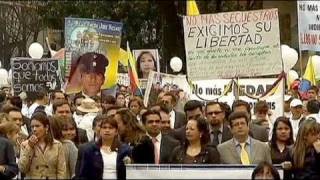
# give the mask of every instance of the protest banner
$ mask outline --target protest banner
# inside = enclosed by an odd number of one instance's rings
[[[299,49],[301,50],[305,50],[320,51],[320,1],[297,1],[298,16],[298,20],[299,42]]]
[[[129,73],[118,73],[117,78],[117,84],[127,86],[131,85],[130,84],[130,80],[128,74]]]
[[[61,85],[62,79],[60,70],[58,60],[54,59],[42,59],[20,58],[11,58],[12,80],[12,86],[14,93],[14,95],[18,95],[22,92],[26,92],[29,96],[29,97],[33,95],[43,89],[50,90],[61,90]]]
[[[68,84],[66,88],[66,93],[70,94],[80,92],[82,88],[81,85],[81,77],[77,63],[78,58],[85,53],[90,52],[94,52],[102,54],[106,57],[109,62],[105,72],[105,80],[101,88],[102,89],[110,88],[115,86],[117,82],[117,78],[118,60],[120,48],[121,37],[122,27],[122,23],[109,21],[92,19],[76,18],[65,18],[65,36],[66,68],[66,74],[69,74],[69,79]]]
[[[252,172],[256,166],[254,165],[250,165],[246,166],[242,165],[227,165],[229,164],[221,165],[211,165],[199,164],[195,165],[179,164],[167,164],[155,165],[151,164],[147,165],[139,164],[126,164],[126,179],[251,179]],[[280,165],[273,165],[278,171],[281,179],[283,178],[284,172]]]
[[[146,74],[146,71],[150,71],[150,68],[153,67],[151,70],[156,71],[159,73],[160,71],[160,66],[158,50],[156,49],[141,49],[139,50],[133,50],[133,54],[135,58],[137,61],[136,66],[137,64],[136,70],[137,68],[138,78],[141,79],[146,79],[149,77],[144,78],[144,74]],[[151,58],[153,63],[154,64],[150,64],[150,62],[148,62],[148,58]],[[143,62],[140,61],[143,59]]]
[[[204,100],[209,101],[215,100],[221,102],[225,102],[231,107],[233,102],[236,98],[237,93],[239,95],[239,99],[243,100],[249,103],[253,107],[258,100],[266,100],[272,113],[271,120],[275,120],[275,118],[283,115],[283,98],[284,88],[283,79],[278,82],[275,90],[273,93],[269,93],[267,96],[263,96],[266,92],[270,91],[274,84],[278,79],[274,78],[263,78],[259,79],[239,79],[238,82],[234,81],[235,85],[228,89],[228,84],[230,83],[230,79],[202,80],[204,81],[193,81],[192,84],[193,87],[190,95],[190,99]],[[252,109],[252,115],[253,113],[253,108]]]
[[[179,76],[175,75],[168,74],[162,73],[158,73],[154,71],[150,71],[145,92],[144,97],[144,104],[147,108],[150,103],[151,105],[155,104],[159,94],[162,91],[166,92],[170,91],[178,93],[179,90],[183,90],[185,94],[186,92],[185,98],[188,99],[188,95],[190,94],[190,87],[186,79],[186,76],[184,75]]]
[[[187,69],[188,78],[193,81],[198,80],[219,79],[239,77],[251,77],[265,75],[279,74],[282,70],[282,65],[280,47],[279,22],[278,9],[262,9],[264,10],[230,12],[213,14],[205,14],[197,16],[184,16],[183,19]]]

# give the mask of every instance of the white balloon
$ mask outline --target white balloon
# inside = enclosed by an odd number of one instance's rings
[[[39,59],[42,58],[44,50],[43,49],[42,45],[40,43],[36,42],[32,43],[29,47],[29,52],[28,50],[30,57],[31,55],[31,58]]]
[[[294,80],[295,80],[299,78],[299,77],[298,73],[294,70],[289,70],[289,72],[287,74],[287,80],[289,86]]]
[[[282,58],[284,67],[284,71],[287,72],[297,63],[298,59],[298,54],[296,50],[286,45],[281,45]]]
[[[281,50],[284,49],[290,49],[290,46],[286,45],[287,44],[282,44],[281,46]]]
[[[8,80],[7,82],[8,76],[8,71],[5,69],[1,68],[0,71],[0,86],[7,85],[8,85]]]
[[[181,59],[178,57],[174,57],[172,58],[171,58],[170,62],[170,66],[173,71],[176,72],[180,72],[182,68],[183,64]]]

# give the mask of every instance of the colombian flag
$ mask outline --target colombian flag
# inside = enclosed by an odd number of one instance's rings
[[[128,72],[130,80],[130,85],[132,93],[135,93],[137,89],[140,89],[139,84],[138,75],[136,69],[136,61],[133,56],[130,49],[129,44],[127,41],[127,53],[128,59],[127,57],[128,61]]]
[[[316,85],[316,79],[314,66],[312,61],[312,57],[309,57],[308,61],[303,78],[300,84],[299,92],[300,91],[302,95],[303,100],[304,99],[307,98],[307,92],[310,88],[312,85]]]

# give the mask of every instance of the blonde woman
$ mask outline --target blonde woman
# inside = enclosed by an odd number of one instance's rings
[[[316,122],[315,118],[309,118],[303,122],[299,129],[296,141],[294,145],[293,152],[293,168],[294,179],[320,179],[320,124]]]
[[[64,152],[62,144],[58,141],[54,139],[51,133],[51,127],[48,118],[44,112],[38,111],[40,112],[35,112],[31,118],[31,122],[32,134],[29,139],[21,143],[21,151],[20,158],[18,163],[20,171],[26,174],[27,179],[66,179],[66,165]]]

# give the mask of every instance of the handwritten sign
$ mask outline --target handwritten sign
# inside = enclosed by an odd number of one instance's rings
[[[318,1],[297,1],[298,15],[298,20],[299,38],[300,50],[307,50],[320,51],[320,2]]]
[[[196,16],[184,16],[183,20],[184,28],[184,34],[187,62],[187,70],[188,76],[191,80],[220,79],[225,78],[266,75],[278,74],[282,71],[280,45],[279,24],[278,9],[263,9],[265,10],[245,11],[241,11],[213,14],[207,14]]]
[[[33,92],[37,92],[44,89],[49,90],[57,90],[61,89],[61,72],[60,72],[58,60],[52,59],[41,59],[19,58],[14,58],[11,60],[12,76],[12,83],[15,96],[22,92],[33,94]]]

